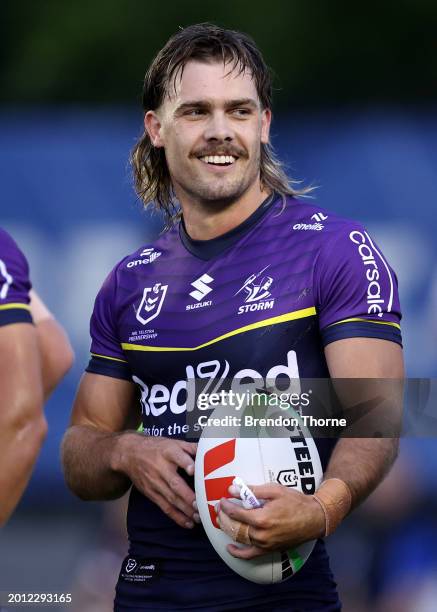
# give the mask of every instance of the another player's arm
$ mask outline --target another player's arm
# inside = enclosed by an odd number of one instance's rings
[[[65,332],[59,323],[55,319],[44,303],[35,291],[31,289],[30,294],[30,307],[38,342],[41,360],[41,365],[44,394],[45,400],[47,398],[71,367],[74,359],[74,354],[67,336]]]
[[[65,434],[62,446],[62,460],[67,484],[74,493],[84,500],[104,500],[118,498],[126,492],[131,484],[160,507],[166,514],[181,526],[192,527],[194,493],[177,472],[180,468],[193,475],[196,445],[184,441],[144,436],[133,429],[139,426],[139,417],[135,417],[134,399],[135,385],[126,380],[86,372],[81,381],[74,405],[70,427]]]
[[[26,486],[47,431],[47,425],[43,412],[43,394],[38,343],[34,327],[28,323],[13,323],[15,324],[0,326],[0,467],[0,526],[4,525],[17,504]]]

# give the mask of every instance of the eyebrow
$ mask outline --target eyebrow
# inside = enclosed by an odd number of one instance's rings
[[[206,100],[191,100],[193,101],[188,101],[181,104],[175,109],[174,114],[180,114],[189,109],[196,108],[211,108],[212,105],[210,101]],[[252,108],[256,110],[260,107],[255,100],[251,98],[240,98],[242,99],[227,100],[224,104],[225,109],[235,108],[241,106],[247,106]]]

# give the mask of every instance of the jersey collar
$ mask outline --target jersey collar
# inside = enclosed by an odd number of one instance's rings
[[[269,209],[278,201],[279,195],[272,192],[248,218],[239,225],[228,232],[210,240],[194,240],[187,233],[183,217],[181,219],[179,226],[179,232],[180,238],[185,248],[193,255],[205,261],[209,260],[218,255],[233,245],[264,216]]]

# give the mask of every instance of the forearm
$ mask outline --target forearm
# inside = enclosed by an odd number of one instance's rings
[[[140,435],[134,432],[108,433],[89,426],[72,426],[67,430],[62,443],[61,451],[62,461],[66,482],[70,489],[79,497],[84,500],[107,500],[119,498],[129,489],[131,482],[124,472],[122,467],[129,444],[129,437]]]
[[[338,442],[333,452],[324,476],[325,481],[330,478],[338,478],[344,481],[349,488],[352,499],[351,509],[356,507],[370,495],[388,473],[396,458],[400,441],[396,438],[342,438]]]
[[[47,425],[44,416],[41,414],[22,425],[12,423],[10,427],[6,423],[2,424],[0,440],[0,462],[1,466],[0,483],[0,526],[4,525],[18,503],[29,480],[40,449],[47,433]]]
[[[36,293],[32,289],[30,302],[32,316],[35,326],[41,361],[41,368],[44,391],[44,398],[47,399],[50,394],[65,375],[71,367],[74,359],[74,354],[67,336],[63,328],[55,319],[49,310]]]

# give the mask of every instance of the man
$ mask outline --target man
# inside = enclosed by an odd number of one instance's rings
[[[216,391],[224,380],[260,382],[275,365],[290,373],[295,355],[300,377],[402,377],[398,298],[393,274],[363,227],[299,201],[269,144],[271,85],[269,73],[255,44],[246,35],[202,23],[177,32],[155,58],[146,74],[143,97],[145,130],[132,155],[137,190],[145,203],[153,201],[172,218],[179,202],[183,217],[153,244],[123,259],[108,276],[97,298],[91,322],[92,357],[77,394],[70,427],[63,441],[63,458],[66,480],[73,491],[83,499],[119,498],[132,485],[128,514],[129,554],[122,566],[116,592],[115,610],[229,610],[339,610],[339,602],[323,542],[320,538],[308,562],[291,580],[275,585],[255,585],[234,574],[215,553],[198,523],[192,483],[196,445],[185,440],[189,380],[198,378]],[[218,517],[224,530],[237,523],[248,547],[229,547],[233,555],[250,559],[273,549],[282,549],[331,533],[347,513],[376,487],[395,459],[397,442],[393,440],[340,440],[336,446],[325,439],[318,442],[326,479],[314,497],[274,484],[253,488],[256,495],[267,502],[258,510],[237,509],[230,501],[221,500]],[[134,430],[141,421],[144,431],[141,435]],[[373,264],[366,267],[364,257],[372,257]]]
[[[43,411],[44,401],[71,366],[73,357],[70,345],[64,332],[35,292],[31,289],[27,261],[15,242],[4,230],[0,229],[0,377],[1,381],[0,414],[0,526],[4,525],[20,499],[31,473],[47,431],[47,426]]]

